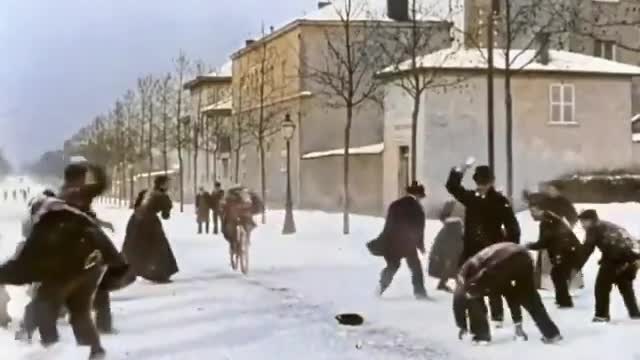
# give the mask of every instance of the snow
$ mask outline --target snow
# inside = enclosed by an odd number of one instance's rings
[[[355,21],[367,20],[382,21],[394,21],[387,16],[387,0],[335,0],[329,5],[311,12],[301,17],[300,20],[319,21],[340,21],[344,15],[347,1],[351,2],[352,10],[351,19]],[[437,0],[417,0],[416,4],[419,10],[419,20],[424,21],[434,21],[451,20],[452,15],[459,13],[462,5],[462,0],[455,0],[451,2],[453,10],[449,11],[449,2]],[[458,16],[455,18],[461,20],[464,16]]]
[[[83,156],[71,156],[70,158],[70,162],[73,163],[80,163],[85,162],[88,160]]]
[[[632,136],[632,141],[635,142],[640,142],[640,133],[633,133]]]
[[[232,97],[228,98],[220,101],[202,108],[201,112],[209,112],[218,110],[223,111],[228,111],[232,110]]]
[[[381,154],[384,150],[384,143],[375,144],[359,147],[353,147],[349,149],[350,155],[358,155],[377,154]],[[311,152],[306,154],[302,156],[302,159],[312,159],[325,157],[332,156],[342,156],[344,153],[344,148],[325,151]]]
[[[419,303],[413,298],[409,273],[404,265],[384,298],[375,297],[374,292],[384,261],[369,255],[364,245],[381,230],[383,218],[352,216],[352,235],[341,235],[341,215],[309,211],[295,211],[298,233],[291,236],[281,235],[284,214],[278,211],[268,212],[267,225],[260,225],[253,237],[251,252],[251,274],[246,278],[229,270],[227,244],[220,236],[195,235],[194,208],[188,205],[183,214],[175,213],[165,226],[181,269],[172,284],[155,286],[142,280],[113,295],[113,310],[118,334],[101,337],[111,360],[131,359],[142,360],[197,359],[244,360],[267,359],[290,360],[411,360],[415,359],[452,360],[512,360],[515,352],[519,360],[562,359],[600,360],[614,355],[617,360],[638,360],[640,349],[637,345],[640,323],[628,320],[621,300],[615,289],[612,294],[612,324],[591,324],[594,300],[592,295],[598,255],[594,255],[585,269],[586,289],[577,293],[575,310],[559,310],[554,307],[552,293],[542,292],[547,309],[562,331],[565,341],[558,345],[544,345],[538,341],[539,333],[526,314],[524,326],[531,339],[526,343],[512,341],[512,324],[493,332],[494,343],[486,347],[474,347],[467,341],[459,342],[451,312],[451,295],[435,291],[436,280],[428,279],[428,288],[433,301]],[[0,330],[0,346],[6,359],[85,360],[89,350],[76,347],[68,323],[60,320],[61,343],[49,349],[42,348],[36,340],[32,345],[16,342],[12,337],[17,324],[12,324],[10,331]],[[24,212],[24,203],[0,203],[0,229],[2,254],[9,256],[19,238],[19,220]],[[594,206],[602,217],[625,226],[636,236],[640,235],[640,203],[602,205],[580,205],[579,210]],[[115,242],[121,244],[129,210],[106,204],[98,204],[98,214],[116,225]],[[367,319],[363,327],[349,329],[338,327],[332,317],[339,312],[358,312]],[[19,319],[26,301],[25,288],[8,287],[12,298],[10,312],[14,319]],[[519,217],[523,230],[523,242],[533,241],[537,235],[537,227],[528,214],[523,212]],[[425,235],[430,242],[442,225],[438,221],[429,221]]]
[[[169,169],[165,172],[164,170],[156,171],[149,173],[147,172],[141,173],[134,175],[134,180],[141,178],[153,177],[155,176],[169,174],[173,174],[177,172],[179,168],[175,168],[173,169]]]
[[[511,69],[522,69],[528,71],[563,72],[606,74],[626,75],[635,76],[640,75],[640,67],[621,63],[600,58],[566,51],[550,50],[550,62],[545,65],[533,60],[538,51],[534,49],[521,50],[517,49],[510,49]],[[456,47],[442,50],[418,58],[418,67],[424,69],[483,69],[487,67],[487,57],[488,51],[484,49],[460,49]],[[494,51],[494,66],[498,69],[506,69],[505,50],[499,49]],[[399,65],[387,68],[381,71],[383,75],[411,69],[411,63],[407,61]]]
[[[636,121],[640,120],[640,113],[637,114],[631,118],[631,121],[632,123]]]

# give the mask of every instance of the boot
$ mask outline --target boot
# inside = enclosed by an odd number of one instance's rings
[[[599,317],[597,316],[593,318],[592,322],[595,323],[608,323],[610,322],[610,318],[608,317]]]
[[[551,338],[544,337],[540,340],[545,344],[554,344],[558,343],[563,340],[563,337],[561,335],[557,335]]]
[[[528,341],[528,336],[524,331],[521,323],[517,323],[519,324],[515,324],[515,334],[514,338],[515,340],[519,340]]]

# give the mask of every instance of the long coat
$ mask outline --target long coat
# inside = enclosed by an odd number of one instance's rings
[[[153,190],[142,194],[139,206],[135,209],[128,222],[122,252],[136,275],[155,282],[167,281],[173,275],[179,271],[176,260],[162,226],[158,213],[162,212],[163,219],[169,219],[172,202],[166,193],[157,190]]]
[[[381,245],[384,256],[389,258],[398,259],[414,255],[418,249],[424,252],[424,232],[426,220],[424,211],[420,203],[413,196],[407,196],[395,201],[389,206],[384,227],[381,233],[375,241]]]
[[[517,219],[509,201],[505,196],[493,189],[483,196],[474,191],[465,189],[462,185],[463,173],[453,168],[445,187],[453,197],[465,206],[464,247],[461,263],[486,247],[501,242],[510,242],[518,244],[520,240],[520,229]]]
[[[430,251],[429,256],[428,274],[434,278],[445,279],[455,278],[458,268],[459,261],[463,248],[463,226],[462,219],[456,218],[447,218],[442,228],[436,236]]]
[[[195,204],[196,208],[197,220],[199,222],[205,222],[209,219],[211,208],[211,197],[208,192],[203,192],[196,195]]]

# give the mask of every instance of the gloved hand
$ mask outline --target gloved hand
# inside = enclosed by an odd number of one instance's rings
[[[520,339],[524,341],[528,341],[528,336],[524,331],[521,323],[517,323],[519,324],[515,324],[515,332],[514,339],[516,340]]]
[[[460,329],[458,335],[459,340],[463,340],[468,334],[468,330],[466,329]]]

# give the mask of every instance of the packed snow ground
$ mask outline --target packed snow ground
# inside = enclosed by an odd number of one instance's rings
[[[170,285],[154,285],[142,280],[113,295],[114,322],[119,334],[102,337],[110,359],[211,359],[234,360],[273,359],[283,360],[446,359],[512,360],[515,355],[520,359],[601,359],[609,356],[624,360],[640,360],[640,323],[629,320],[621,300],[615,289],[612,295],[612,324],[591,324],[593,308],[593,284],[597,267],[598,253],[588,264],[585,275],[586,289],[576,294],[576,309],[560,311],[554,307],[551,293],[543,292],[547,308],[563,333],[565,341],[558,345],[544,345],[538,341],[540,334],[530,319],[525,318],[525,328],[530,336],[529,342],[513,342],[511,324],[494,331],[494,341],[489,347],[474,347],[468,341],[459,342],[451,312],[451,295],[435,291],[435,280],[429,279],[430,302],[417,302],[412,295],[409,273],[405,266],[398,274],[392,286],[383,298],[375,297],[375,290],[383,261],[368,254],[364,244],[379,233],[383,219],[353,216],[352,236],[341,236],[340,215],[317,212],[295,212],[298,234],[286,237],[280,234],[283,217],[281,212],[269,212],[267,225],[260,226],[254,234],[251,251],[251,272],[248,277],[232,272],[228,264],[227,244],[219,235],[195,235],[194,209],[188,206],[183,214],[175,212],[165,226],[181,269]],[[60,321],[62,343],[45,350],[36,342],[30,346],[12,339],[26,299],[24,288],[9,287],[11,297],[10,312],[15,320],[9,331],[0,330],[0,347],[3,359],[86,359],[89,350],[75,347],[72,333],[66,321]],[[24,202],[0,203],[0,247],[3,255],[11,254],[19,237],[19,221],[24,212]],[[597,205],[602,217],[622,224],[639,236],[640,204]],[[112,205],[98,205],[98,212],[103,218],[113,221],[116,227],[115,241],[120,245],[129,210]],[[339,312],[359,312],[367,319],[363,327],[349,329],[338,326],[332,318]],[[519,215],[524,232],[524,242],[536,240],[537,228],[526,212]],[[427,239],[432,239],[440,227],[439,222],[429,222],[427,230]]]

